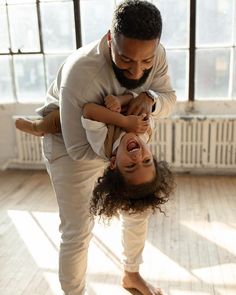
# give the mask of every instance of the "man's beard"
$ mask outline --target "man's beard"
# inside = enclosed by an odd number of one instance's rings
[[[113,60],[112,61],[112,65],[115,75],[117,79],[121,85],[122,86],[128,89],[134,89],[143,85],[146,81],[152,69],[152,68],[145,70],[144,69],[143,76],[139,79],[130,79],[126,78],[124,74],[124,70],[121,69],[117,67]]]

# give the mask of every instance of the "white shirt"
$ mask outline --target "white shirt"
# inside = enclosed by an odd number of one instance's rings
[[[107,125],[101,122],[96,121],[88,119],[87,119],[82,116],[81,118],[82,124],[85,130],[87,139],[93,151],[99,156],[105,159],[108,159],[105,155],[105,149],[104,144],[107,134],[108,130]],[[126,133],[124,130],[120,135],[118,139],[114,142],[113,147],[113,152],[116,150],[119,145],[122,138]],[[149,139],[149,135],[146,133],[142,134],[138,136],[146,143],[147,143]],[[149,119],[150,121],[150,125],[152,130],[154,127],[154,122],[152,116],[151,115]]]

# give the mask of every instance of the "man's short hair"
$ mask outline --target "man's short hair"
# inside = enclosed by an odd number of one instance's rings
[[[115,10],[113,16],[111,32],[112,34],[117,35],[121,34],[128,38],[144,40],[160,39],[162,31],[162,21],[161,14],[157,7],[151,3],[146,1],[136,0],[126,0],[119,4]]]

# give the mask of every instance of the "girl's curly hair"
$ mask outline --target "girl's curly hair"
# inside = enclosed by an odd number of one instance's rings
[[[117,214],[119,210],[131,211],[129,213],[140,213],[150,208],[151,208],[153,212],[158,208],[162,213],[161,205],[167,202],[171,193],[174,191],[175,184],[173,175],[169,168],[168,162],[163,161],[157,162],[155,158],[154,159],[156,174],[153,180],[147,183],[136,185],[132,185],[127,183],[119,170],[117,169],[111,170],[109,166],[105,171],[102,177],[98,177],[98,182],[93,191],[93,195],[90,204],[90,212],[92,215],[110,219]]]

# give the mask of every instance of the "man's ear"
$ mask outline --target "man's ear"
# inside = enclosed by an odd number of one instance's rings
[[[107,34],[107,43],[109,47],[110,49],[111,47],[111,34],[110,29]]]
[[[110,159],[110,165],[109,166],[111,170],[114,170],[116,167],[116,156],[112,156]]]

